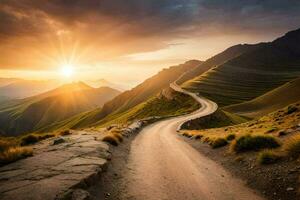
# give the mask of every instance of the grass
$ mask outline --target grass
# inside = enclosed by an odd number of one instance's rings
[[[29,134],[31,135],[24,136],[21,140],[21,146],[31,145],[37,143],[39,140],[39,136],[33,135],[35,134]]]
[[[33,155],[33,151],[32,148],[26,147],[20,147],[16,146],[18,147],[9,147],[5,150],[1,152],[0,153],[0,164],[1,166],[16,161],[20,159],[27,158],[25,157],[31,156]]]
[[[234,140],[236,136],[234,135],[236,134],[230,134],[226,136],[226,140],[229,141],[230,141]]]
[[[117,132],[113,133],[112,133],[114,137],[116,137],[117,138],[119,142],[123,142],[123,138],[121,134],[119,133],[115,133]]]
[[[290,105],[292,106],[288,106],[287,110],[287,114],[291,114],[297,111],[299,109],[297,107]]]
[[[102,138],[102,141],[106,142],[114,146],[118,146],[118,145],[120,141],[118,138],[115,134],[109,134],[107,135]]]
[[[254,99],[243,103],[229,106],[224,109],[230,112],[242,114],[244,116],[254,118],[266,115],[273,112],[277,110],[285,107],[300,100],[300,78],[289,82],[275,89],[270,91],[265,94]],[[295,108],[293,106],[288,109],[288,107],[286,113],[290,113],[295,112]]]
[[[63,136],[71,135],[72,134],[70,130],[68,129],[66,130],[64,130],[60,132],[60,135]]]
[[[297,135],[292,137],[286,141],[283,148],[285,152],[286,152],[288,156],[290,156],[294,158],[298,158],[300,155],[300,135]]]
[[[279,154],[279,153],[272,150],[265,150],[261,152],[260,152],[257,157],[257,162],[260,164],[271,164],[275,163],[283,157]]]
[[[222,138],[214,138],[216,139],[211,139],[209,144],[211,144],[209,145],[213,148],[219,148],[227,145],[228,143],[228,141],[226,139]]]
[[[223,127],[243,123],[247,121],[247,119],[231,113],[226,112],[221,109],[218,109],[216,112],[211,115],[195,119],[183,124],[182,128],[185,129],[193,130],[198,129],[205,129]]]
[[[184,88],[194,92],[198,92],[202,95],[218,103],[220,107],[241,103],[250,100],[262,95],[271,90],[278,87],[286,82],[295,78],[299,77],[299,72],[293,74],[293,72],[288,73],[276,74],[270,74],[268,70],[263,71],[249,70],[226,63],[208,71],[202,75],[183,84]]]
[[[264,149],[275,148],[279,147],[280,145],[279,141],[274,137],[269,135],[253,135],[247,134],[237,138],[237,139],[232,142],[230,148],[232,152],[236,152],[236,153],[248,151]]]

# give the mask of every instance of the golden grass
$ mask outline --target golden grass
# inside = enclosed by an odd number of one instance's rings
[[[225,146],[229,143],[228,142],[226,139],[222,138],[212,138],[209,143],[212,148],[217,148]]]
[[[275,163],[283,157],[280,153],[273,150],[264,150],[260,152],[257,156],[257,162],[260,164],[271,164]]]
[[[102,141],[106,142],[112,145],[117,146],[119,144],[119,140],[116,136],[112,134],[109,134],[105,136],[102,138]]]
[[[300,156],[300,135],[295,135],[297,136],[294,136],[288,139],[285,143],[283,148],[284,150],[287,154],[287,155],[292,157],[297,158]]]
[[[256,134],[246,134],[239,137],[233,141],[232,142],[230,146],[230,151],[233,152],[237,152],[235,153],[250,151],[263,149],[276,148],[280,146],[280,144],[278,140],[274,137],[270,135]]]
[[[25,147],[21,147],[17,146],[16,147],[12,146],[13,147],[8,147],[7,149],[2,152],[0,152],[0,165],[2,165],[10,163],[26,157],[31,156],[33,155],[33,151],[32,148]]]

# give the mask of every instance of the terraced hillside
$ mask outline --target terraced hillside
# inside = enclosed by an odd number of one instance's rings
[[[267,93],[252,100],[247,102],[226,107],[224,109],[230,112],[233,112],[238,114],[241,115],[249,117],[259,117],[275,111],[284,107],[290,104],[300,101],[300,78],[297,79],[289,82]]]
[[[260,44],[256,49],[244,53],[210,70],[202,75],[184,83],[183,86],[184,88],[201,94],[217,102],[221,106],[235,104],[250,100],[259,96],[287,82],[300,76],[300,49],[298,45],[300,42],[300,29],[287,33],[286,35],[273,41],[274,42]]]
[[[68,118],[80,113],[100,107],[106,102],[117,96],[120,92],[114,89],[106,87],[94,89],[83,83],[79,82],[79,83],[68,84],[46,93],[36,96],[21,100],[12,101],[4,104],[2,108],[0,108],[0,130],[6,135],[18,135],[24,133],[32,132],[43,127]]]
[[[233,46],[218,54],[210,58],[198,66],[187,72],[176,82],[179,84],[181,84],[196,77],[201,75],[210,69],[220,65],[226,62],[243,54],[244,53],[252,51],[264,45],[264,43],[260,43],[262,44],[251,45],[247,44],[241,44]]]

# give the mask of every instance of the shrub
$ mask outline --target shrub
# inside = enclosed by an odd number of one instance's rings
[[[226,136],[226,140],[229,141],[230,141],[234,140],[236,136],[234,135],[236,134],[230,134]]]
[[[210,146],[213,148],[217,148],[225,146],[229,143],[228,142],[226,139],[222,138],[215,138],[217,139],[212,139],[210,143]]]
[[[113,136],[117,138],[119,142],[122,142],[123,140],[123,138],[121,134],[117,133],[113,133]]]
[[[194,137],[195,140],[199,140],[204,136],[202,135],[197,135],[195,136]]]
[[[202,141],[204,142],[202,143],[210,143],[211,141],[212,140],[208,137],[203,137]]]
[[[113,135],[107,135],[101,140],[115,146],[119,145],[118,144],[118,139]]]
[[[276,127],[272,127],[270,128],[265,132],[267,133],[271,133],[277,130],[277,128]]]
[[[191,138],[192,136],[191,135],[187,133],[185,133],[181,134],[185,137]]]
[[[252,135],[248,134],[240,137],[233,141],[231,145],[231,151],[237,152],[241,152],[255,150],[270,148],[275,148],[280,146],[280,144],[276,138],[272,136],[268,135]]]
[[[281,160],[281,155],[280,155],[277,153],[271,150],[265,150],[261,152],[260,152],[257,157],[257,162],[260,164],[271,164],[277,162],[280,158]]]
[[[287,114],[291,114],[298,110],[297,107],[293,106],[288,106],[287,113]]]
[[[38,140],[41,141],[39,140],[43,140],[54,137],[56,135],[52,134],[44,134],[46,135],[42,135],[38,136]]]
[[[287,131],[283,130],[282,130],[278,132],[278,137],[284,136],[288,134]]]
[[[71,135],[72,134],[70,130],[65,130],[61,132],[60,133],[61,136]]]
[[[32,156],[33,152],[31,148],[25,147],[11,147],[6,150],[0,153],[0,165],[2,165],[10,163],[26,157],[31,156]]]
[[[2,152],[6,150],[11,147],[15,146],[18,144],[14,141],[12,141],[4,139],[0,139],[0,152]]]
[[[286,151],[289,156],[296,158],[298,158],[300,154],[300,135],[296,135],[298,136],[295,136],[291,138],[287,141],[286,142],[284,146],[284,150]]]
[[[26,136],[21,139],[21,145],[24,146],[37,143],[39,140],[38,136],[34,135],[28,135]]]

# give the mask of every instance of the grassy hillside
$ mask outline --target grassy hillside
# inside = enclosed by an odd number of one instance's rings
[[[107,126],[113,124],[127,124],[137,120],[157,116],[162,117],[175,116],[184,114],[189,113],[199,108],[199,104],[192,98],[190,96],[175,92],[170,89],[165,89],[164,91],[144,102],[143,102],[124,112],[111,114],[93,124],[92,122],[95,116],[100,110],[96,110],[86,113],[80,114],[74,117],[50,126],[44,128],[39,131],[50,131],[54,130],[61,129],[77,128],[85,126]],[[81,124],[84,122],[85,124]]]
[[[259,44],[257,48],[246,52],[210,70],[204,74],[193,79],[183,84],[184,88],[201,94],[217,102],[221,106],[235,104],[250,100],[263,94],[293,79],[297,78],[300,74],[300,67],[299,63],[300,59],[300,48],[297,46],[300,42],[300,29],[287,34],[281,38],[277,39],[270,43]]]
[[[235,125],[246,122],[248,119],[232,113],[227,112],[219,108],[216,112],[211,115],[188,121],[182,125],[182,129],[191,130],[195,130],[206,129],[222,127],[228,126]]]
[[[210,69],[220,65],[228,61],[241,55],[246,52],[249,52],[256,49],[260,47],[265,44],[260,44],[253,45],[245,44],[241,44],[233,46],[218,54],[210,58],[196,67],[184,74],[177,83],[181,84],[198,76],[199,76]]]
[[[10,106],[6,106],[0,109],[0,128],[6,135],[16,135],[31,132],[54,123],[64,120],[80,113],[100,107],[106,102],[117,96],[121,92],[110,88],[105,87],[96,89],[88,86],[83,83],[72,83],[74,84],[69,84],[43,94],[29,98],[17,101],[13,101]]]
[[[69,127],[75,127],[77,128],[90,126],[94,124],[98,124],[101,122],[107,121],[113,116],[117,116],[122,114],[126,112],[132,108],[148,100],[159,93],[163,89],[169,87],[169,84],[173,82],[185,72],[197,66],[202,62],[193,60],[177,66],[173,66],[167,69],[164,69],[157,74],[150,78],[144,81],[144,82],[132,89],[124,92],[119,95],[112,100],[104,104],[102,108],[96,109],[90,112],[82,114],[66,121],[69,121],[61,123],[61,125],[68,124]],[[58,128],[60,124],[55,127]]]
[[[296,79],[283,85],[269,92],[250,101],[243,103],[226,107],[225,106],[225,110],[249,117],[259,117],[267,114],[284,107],[290,104],[300,101],[300,78]]]

